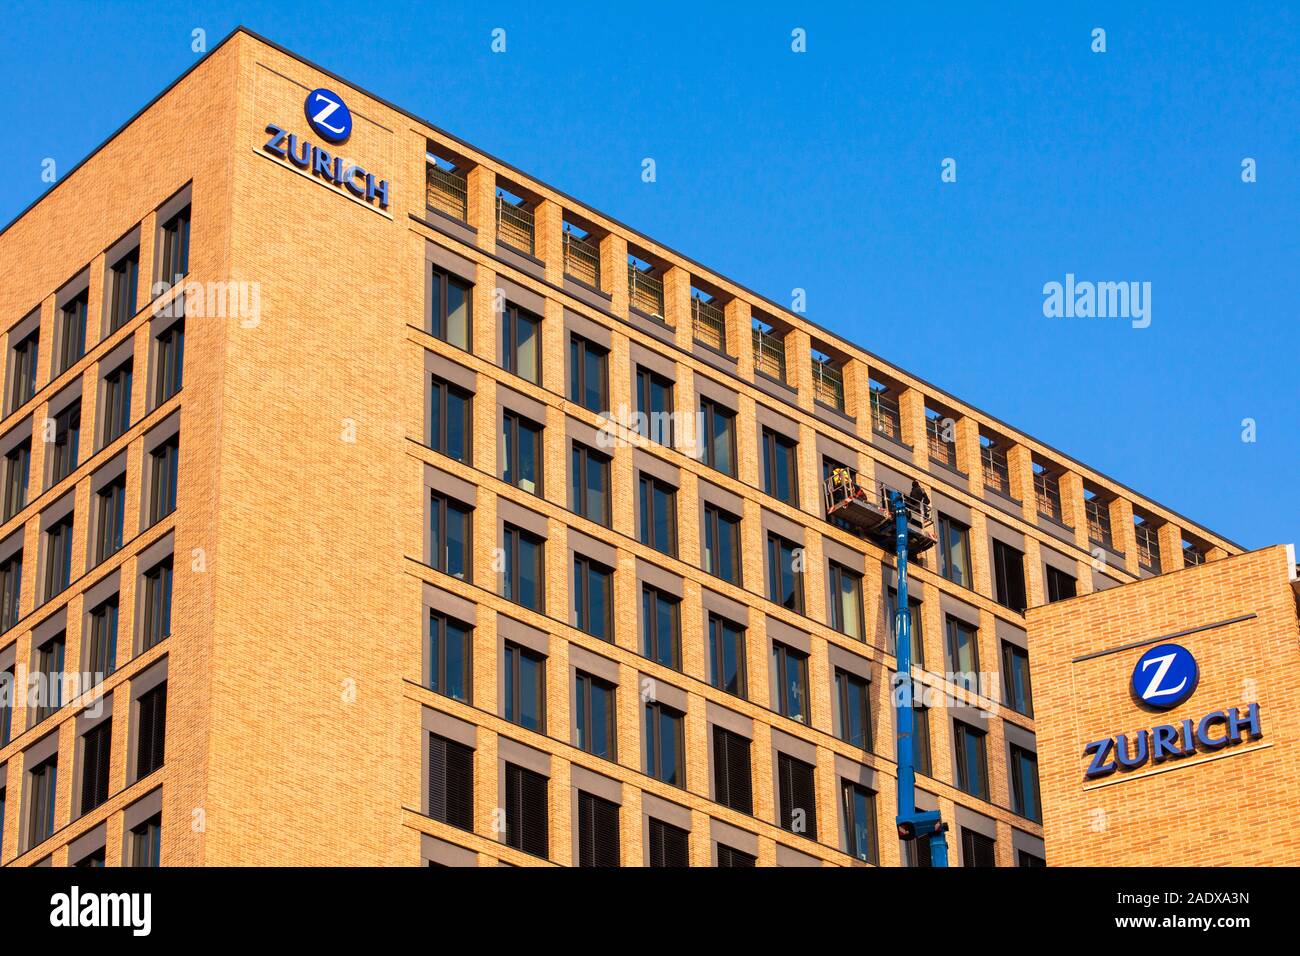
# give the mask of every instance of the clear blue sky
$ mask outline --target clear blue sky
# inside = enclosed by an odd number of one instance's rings
[[[64,173],[192,63],[191,30],[204,28],[210,47],[240,23],[782,303],[796,286],[808,290],[808,317],[1247,547],[1299,540],[1300,285],[1300,17],[1275,5],[1181,5],[1165,11],[1135,10],[1132,3],[973,7],[965,2],[869,11],[856,4],[747,3],[743,15],[715,12],[706,4],[369,4],[280,2],[143,5],[108,2],[14,5],[0,34],[0,66],[10,85],[0,143],[5,178],[0,221],[7,222],[44,190],[39,164],[52,156]],[[1126,319],[1045,319],[1042,288],[1068,274],[1097,281],[1150,281],[1152,326],[1135,330]],[[944,157],[957,159],[957,183],[939,181]],[[807,53],[791,53],[791,29],[807,30]],[[1106,29],[1106,53],[1090,52],[1092,28]],[[490,52],[491,30],[506,29],[507,52]],[[1257,160],[1258,182],[1240,181],[1244,157]],[[657,160],[657,183],[640,180],[644,157]],[[1255,443],[1241,441],[1246,417],[1258,423]]]

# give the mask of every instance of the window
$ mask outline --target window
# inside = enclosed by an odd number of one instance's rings
[[[155,524],[172,513],[176,508],[179,453],[179,436],[173,435],[155,448],[150,454],[150,525]]]
[[[954,583],[968,588],[972,586],[969,541],[969,529],[964,525],[940,513],[938,521],[938,562],[941,576]]]
[[[1022,614],[1026,607],[1026,596],[1023,553],[998,540],[993,540],[992,552],[995,592],[996,599],[1001,605]]]
[[[132,867],[160,867],[161,831],[161,814],[156,814],[130,831],[130,858]]]
[[[1036,753],[1012,743],[1009,747],[1011,800],[1013,812],[1035,822],[1041,822],[1041,804],[1039,788],[1037,760]]]
[[[16,626],[20,618],[21,580],[22,566],[22,552],[20,551],[0,563],[0,631],[6,631]]]
[[[430,294],[430,333],[435,337],[465,350],[470,349],[470,338],[472,303],[472,286],[431,265]]]
[[[505,769],[506,797],[506,845],[545,859],[548,854],[548,780],[545,776],[507,762]]]
[[[544,611],[543,570],[543,555],[544,539],[523,530],[507,524],[503,532],[504,571],[503,576],[503,597],[525,607],[538,611]]]
[[[574,556],[574,595],[575,627],[598,638],[609,640],[612,636],[612,570],[584,556]]]
[[[431,566],[437,570],[462,580],[468,580],[470,570],[472,509],[453,499],[431,492],[430,501],[430,528]]]
[[[122,547],[124,530],[126,479],[124,474],[104,485],[95,495],[95,539],[94,560],[97,565],[114,554]]]
[[[155,646],[170,635],[173,569],[172,557],[168,556],[144,573],[143,585],[142,624],[142,652]]]
[[[109,335],[122,327],[136,312],[139,265],[139,249],[136,248],[121,258],[112,266],[110,278],[109,307]]]
[[[1028,651],[1008,642],[1002,642],[1002,661],[1004,693],[1004,703],[1019,713],[1032,717],[1033,713]]]
[[[79,812],[83,815],[104,803],[109,795],[109,779],[111,736],[111,721],[106,719],[82,736],[81,794]]]
[[[161,768],[164,764],[165,746],[165,729],[167,694],[167,684],[163,683],[140,695],[137,705],[138,720],[135,781],[141,779]]]
[[[72,864],[73,866],[90,868],[106,866],[106,848],[102,846],[88,853]]]
[[[63,678],[65,658],[66,637],[64,632],[60,632],[36,648],[35,670],[39,680],[36,690],[36,705],[33,712],[32,726],[36,725],[57,711],[62,705]]]
[[[870,709],[869,680],[838,667],[835,672],[835,688],[837,704],[839,709],[839,737],[843,740],[866,751],[871,751],[872,740]]]
[[[798,508],[797,463],[797,443],[769,428],[762,429],[764,492]]]
[[[649,818],[648,823],[649,849],[647,856],[647,865],[651,867],[689,867],[689,832],[654,818]]]
[[[781,827],[791,832],[805,836],[810,839],[816,840],[816,806],[814,776],[814,767],[785,753],[778,753],[779,822]]]
[[[808,694],[807,655],[783,644],[773,641],[772,646],[772,665],[777,691],[777,709],[783,716],[806,723],[811,719],[808,710]]]
[[[13,669],[0,672],[0,747],[6,746],[10,742],[12,730],[12,719],[16,690]]]
[[[987,769],[985,742],[985,734],[960,721],[954,721],[954,742],[957,760],[957,787],[967,793],[981,799],[988,800]]]
[[[909,627],[911,638],[911,661],[914,666],[923,668],[925,663],[924,651],[922,602],[909,594]],[[892,587],[887,589],[887,599],[889,618],[887,625],[887,644],[890,654],[896,654],[895,618],[897,614],[897,591]]]
[[[741,580],[740,518],[711,505],[706,505],[704,511],[704,537],[703,570],[738,586]]]
[[[504,369],[530,382],[540,383],[540,332],[541,318],[513,304],[507,303],[502,318],[502,352]]]
[[[570,506],[572,511],[601,525],[608,526],[610,521],[610,503],[609,488],[610,458],[574,441],[572,445],[570,475]]]
[[[472,394],[435,376],[431,376],[430,426],[429,443],[432,449],[460,462],[468,463],[473,433],[471,420]]]
[[[665,666],[679,670],[681,665],[680,646],[679,600],[658,589],[648,585],[642,585],[642,643],[644,656]]]
[[[36,379],[39,342],[39,329],[36,329],[12,347],[12,366],[10,411],[15,410],[33,397],[36,390]]]
[[[665,446],[673,446],[672,414],[673,410],[673,382],[654,372],[638,367],[636,374],[637,416],[638,431],[644,436]]]
[[[115,595],[92,608],[89,615],[89,644],[86,660],[86,665],[94,684],[97,684],[116,670],[117,635],[119,611],[119,597]]]
[[[857,859],[874,864],[878,863],[876,826],[875,793],[858,784],[843,779],[841,789],[846,837],[846,852]]]
[[[842,633],[860,640],[865,640],[862,592],[862,576],[833,561],[829,565],[829,582],[831,594],[831,626]]]
[[[921,706],[913,706],[913,742],[914,766],[917,773],[927,776],[932,776],[930,736],[929,727],[929,709]]]
[[[579,790],[578,799],[578,867],[617,867],[620,863],[619,828],[619,806],[613,802]]]
[[[711,664],[711,682],[713,686],[739,697],[746,697],[745,628],[711,612],[708,619],[709,635],[709,652]]]
[[[51,452],[51,484],[56,484],[77,468],[80,436],[81,412],[81,403],[77,399],[54,418],[54,440]]]
[[[503,416],[503,446],[502,479],[508,483],[536,495],[542,494],[542,427],[508,410]]]
[[[975,627],[955,617],[947,616],[946,621],[949,669],[953,683],[972,691],[979,691],[979,678],[978,633]]]
[[[163,225],[159,251],[160,266],[158,278],[169,286],[174,285],[189,272],[190,208],[187,206]]]
[[[804,606],[803,595],[802,566],[803,551],[801,547],[769,531],[767,542],[768,592],[769,599],[788,609],[803,613]]]
[[[1042,857],[1024,850],[1019,850],[1017,854],[1017,866],[1023,868],[1046,867],[1045,861]]]
[[[430,733],[428,759],[428,811],[431,818],[468,831],[473,831],[473,750],[461,743]]]
[[[35,847],[53,834],[55,827],[56,795],[57,785],[57,755],[52,755],[32,768],[28,776],[28,806],[29,810],[28,827],[29,838],[28,849]]]
[[[7,521],[16,515],[26,504],[30,471],[31,441],[29,437],[18,444],[7,453],[5,461],[3,520]]]
[[[963,865],[967,867],[995,867],[995,840],[970,829],[962,828],[961,832]]]
[[[580,336],[571,333],[570,340],[569,399],[592,412],[601,413],[608,409],[607,388],[607,371],[608,351]]]
[[[734,428],[735,412],[725,408],[709,398],[700,398],[700,405],[703,433],[700,437],[702,443],[701,460],[707,465],[727,475],[735,475],[735,443]]]
[[[545,700],[545,659],[542,655],[507,641],[504,646],[503,676],[504,688],[504,716],[506,720],[541,733],[545,732],[544,706]]]
[[[610,760],[616,760],[615,707],[615,687],[610,683],[583,672],[577,672],[575,684],[575,717],[578,747],[591,754]]]
[[[70,514],[49,527],[45,532],[46,546],[46,558],[44,588],[44,600],[49,601],[68,587],[71,577],[73,533],[73,516]]]
[[[472,647],[473,630],[469,625],[432,610],[429,615],[429,688],[435,692],[463,702],[468,702],[471,677]]]
[[[1047,602],[1051,603],[1075,597],[1077,590],[1077,582],[1074,577],[1050,565],[1045,565],[1046,579]]]
[[[754,868],[757,864],[756,856],[719,843],[716,848],[717,852],[717,867],[722,868]]]
[[[645,707],[645,747],[646,773],[661,781],[681,787],[685,785],[684,769],[682,765],[683,745],[683,714],[657,701],[649,701]]]
[[[750,752],[751,742],[741,735],[716,725],[713,728],[713,750],[715,801],[741,813],[749,814],[753,813],[751,759]]]
[[[677,544],[676,529],[675,488],[648,475],[641,474],[639,485],[640,542],[668,555],[676,557]]]
[[[183,381],[184,321],[179,320],[158,334],[156,338],[156,362],[155,407],[162,404],[181,390]]]
[[[58,336],[59,350],[58,374],[65,371],[78,361],[85,353],[88,292],[83,292],[63,306],[60,311]]]
[[[124,433],[130,426],[133,362],[128,360],[108,374],[104,381],[104,399],[102,444],[107,445]]]

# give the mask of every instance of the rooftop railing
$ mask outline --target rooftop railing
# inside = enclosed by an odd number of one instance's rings
[[[755,369],[781,381],[786,380],[785,349],[783,340],[773,332],[754,327],[752,331]]]
[[[428,206],[461,221],[467,221],[467,182],[464,174],[443,168],[435,163],[430,162],[426,167],[426,202]]]
[[[1108,505],[1098,498],[1085,499],[1085,513],[1090,541],[1111,548],[1113,543]]]
[[[1037,511],[1039,515],[1046,517],[1059,523],[1063,522],[1063,512],[1059,485],[1059,481],[1056,477],[1044,472],[1034,474],[1034,488]]]
[[[628,285],[630,305],[658,319],[663,320],[664,304],[664,294],[662,280],[638,268],[634,264],[628,263]]]
[[[721,352],[726,352],[726,334],[725,315],[723,309],[711,302],[698,297],[691,297],[693,336],[694,340]]]
[[[1161,558],[1158,533],[1156,529],[1150,525],[1145,523],[1135,524],[1135,532],[1140,567],[1152,572],[1158,573],[1161,569]]]
[[[989,489],[1004,496],[1010,497],[1011,493],[1009,477],[1009,467],[1006,454],[997,446],[990,444],[981,447],[981,460],[984,486]]]
[[[535,248],[534,240],[535,232],[533,212],[525,207],[511,203],[505,197],[498,195],[496,199],[496,215],[497,239],[504,244],[533,256]]]
[[[902,442],[901,422],[898,404],[882,390],[873,389],[870,396],[872,427],[874,432],[897,442]]]
[[[815,399],[840,411],[844,411],[844,389],[842,371],[830,362],[815,358],[811,359],[811,366]]]
[[[588,238],[584,239],[567,230],[563,234],[564,269],[567,275],[593,288],[600,289],[600,258],[598,246]]]

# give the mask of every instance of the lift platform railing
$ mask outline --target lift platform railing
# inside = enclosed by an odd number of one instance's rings
[[[824,482],[825,507],[828,517],[852,503],[864,504],[876,511],[883,517],[889,517],[891,513],[890,496],[896,490],[883,483],[877,483],[874,488],[863,481],[857,473],[849,469],[836,469]],[[904,494],[902,496],[907,508],[909,526],[915,531],[929,532],[933,525],[929,500]]]

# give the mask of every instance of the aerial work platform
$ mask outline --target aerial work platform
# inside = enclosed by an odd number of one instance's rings
[[[825,482],[824,490],[827,519],[842,520],[858,534],[890,552],[895,551],[895,530],[888,497],[892,489],[882,483],[874,489],[869,488],[854,471],[837,467]],[[936,541],[928,498],[903,494],[908,513],[908,555],[914,557],[935,546]]]

